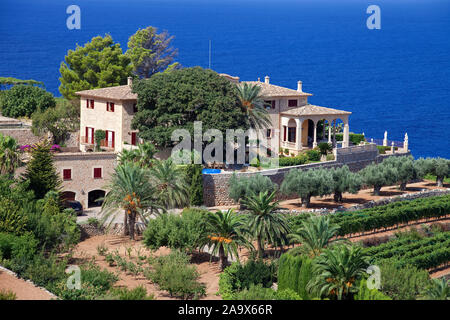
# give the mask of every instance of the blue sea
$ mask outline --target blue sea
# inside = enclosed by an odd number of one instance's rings
[[[309,101],[314,104],[351,111],[350,128],[352,132],[365,133],[367,137],[382,139],[386,129],[389,139],[402,141],[405,133],[409,135],[410,147],[414,156],[441,156],[450,159],[450,1],[434,0],[338,0],[258,0],[28,0],[0,0],[0,75],[44,81],[46,89],[59,96],[59,68],[68,50],[84,44],[95,36],[108,33],[126,50],[128,37],[138,29],[153,25],[175,36],[173,44],[179,50],[178,61],[184,66],[209,66],[209,40],[212,44],[211,68],[219,72],[238,76],[243,80],[255,80],[269,75],[272,83],[296,89],[297,80],[303,80],[303,90],[314,94]],[[66,26],[67,6],[77,4],[81,10],[81,30],[68,30]],[[366,25],[368,6],[375,4],[381,8],[381,30],[369,30]]]

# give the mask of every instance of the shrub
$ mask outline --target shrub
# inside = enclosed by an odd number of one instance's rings
[[[349,141],[355,145],[359,145],[361,141],[366,141],[366,140],[363,134],[361,134],[349,133]],[[336,133],[336,141],[343,141],[343,135],[342,133],[338,133],[337,135]]]
[[[276,300],[277,296],[277,292],[276,292],[271,288],[266,288],[264,287],[260,284],[254,285],[256,284],[251,284],[249,288],[241,291],[236,292],[232,297],[231,300]]]
[[[328,152],[332,151],[332,149],[333,149],[331,144],[326,142],[323,142],[318,144],[318,147],[321,155],[327,155]]]
[[[163,246],[166,246],[173,249],[180,249],[190,251],[197,249],[203,245],[207,241],[206,220],[206,216],[209,211],[191,208],[183,210],[181,216],[173,214],[165,214],[149,220],[146,230],[144,232],[144,244],[150,249],[155,250]]]
[[[250,286],[259,284],[265,288],[270,288],[276,278],[275,266],[272,264],[267,264],[262,261],[249,260],[244,264],[234,263],[230,266],[226,268],[220,276],[219,283],[219,292],[223,299],[232,299],[235,292],[250,288]]]
[[[151,295],[147,295],[147,290],[141,285],[132,289],[124,288],[113,288],[111,291],[111,295],[118,298],[120,300],[153,300],[155,296]]]
[[[96,130],[94,134],[94,137],[96,146],[96,151],[100,151],[100,149],[101,141],[105,139],[106,137],[106,132],[103,130]]]
[[[354,296],[354,300],[392,300],[392,299],[376,289],[369,289],[367,286],[367,281],[363,279],[364,280],[361,280],[359,284],[358,291]]]
[[[27,217],[21,212],[20,208],[19,203],[11,201],[10,199],[0,198],[0,232],[4,232],[11,233],[19,235],[24,233],[26,231],[27,221]]]
[[[0,300],[16,300],[16,294],[10,290],[8,290],[0,289]]]
[[[428,284],[429,276],[427,270],[420,270],[415,267],[407,266],[403,268],[398,268],[393,262],[385,261],[379,264],[381,271],[381,292],[395,300],[415,300],[423,288],[425,288]]]
[[[306,154],[302,153],[294,157],[289,157],[279,158],[278,163],[279,161],[279,166],[283,167],[286,166],[293,166],[306,164],[308,160],[308,156]]]
[[[23,85],[17,85],[8,90],[3,92],[2,96],[0,110],[1,108],[3,116],[16,118],[25,116],[29,117],[37,110],[44,110],[50,107],[55,107],[56,102],[52,94],[48,92],[44,89],[39,87]]]
[[[327,154],[326,159],[326,161],[330,161],[335,160],[335,158],[334,154]]]
[[[184,253],[178,251],[174,251],[168,255],[159,257],[151,261],[154,270],[149,272],[146,276],[153,282],[158,284],[161,289],[168,291],[171,296],[175,296],[184,299],[192,298],[197,299],[206,294],[204,285],[198,282],[199,274],[194,266],[189,265],[189,257]]]
[[[306,286],[312,277],[312,260],[305,256],[296,256],[286,253],[281,256],[279,263],[278,274],[278,291],[287,290],[291,290],[297,294],[300,298],[305,299],[310,299],[310,293],[306,290]]]
[[[276,299],[279,300],[303,300],[294,290],[288,289],[284,289],[286,290],[278,290],[276,293]]]
[[[306,151],[306,155],[309,161],[320,161],[321,154],[319,150],[311,149],[313,150],[310,150]]]

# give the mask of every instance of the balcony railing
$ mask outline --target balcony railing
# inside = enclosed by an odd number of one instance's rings
[[[94,139],[86,136],[81,136],[80,139],[81,144],[94,145]]]
[[[105,139],[104,139],[100,141],[100,146],[106,148],[114,148],[114,141],[109,140]]]

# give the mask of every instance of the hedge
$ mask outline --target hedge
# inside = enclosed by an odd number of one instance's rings
[[[349,133],[349,141],[353,143],[355,145],[359,145],[361,141],[366,141],[366,140],[363,134],[361,134]],[[343,141],[343,134],[341,133],[337,134],[336,135],[336,141]]]

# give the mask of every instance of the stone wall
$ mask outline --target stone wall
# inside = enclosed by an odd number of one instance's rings
[[[0,133],[4,135],[9,136],[15,139],[19,145],[32,144],[34,144],[38,142],[44,138],[44,137],[35,136],[32,132],[30,128],[6,128],[4,129],[0,129]]]
[[[335,156],[336,160],[324,162],[267,170],[263,170],[258,172],[235,172],[240,177],[251,176],[259,173],[268,176],[271,180],[279,185],[282,183],[285,174],[292,169],[296,169],[307,170],[317,168],[329,168],[347,165],[351,171],[355,172],[360,170],[372,163],[378,163],[388,157],[393,155],[378,155],[378,151],[376,145],[370,144],[368,145],[351,147],[347,148],[335,149]],[[203,174],[203,200],[205,206],[223,206],[236,204],[228,195],[229,181],[232,175],[231,171],[218,174]],[[409,155],[409,153],[398,153],[393,156],[402,156]],[[280,197],[277,199],[289,199],[286,197]]]

